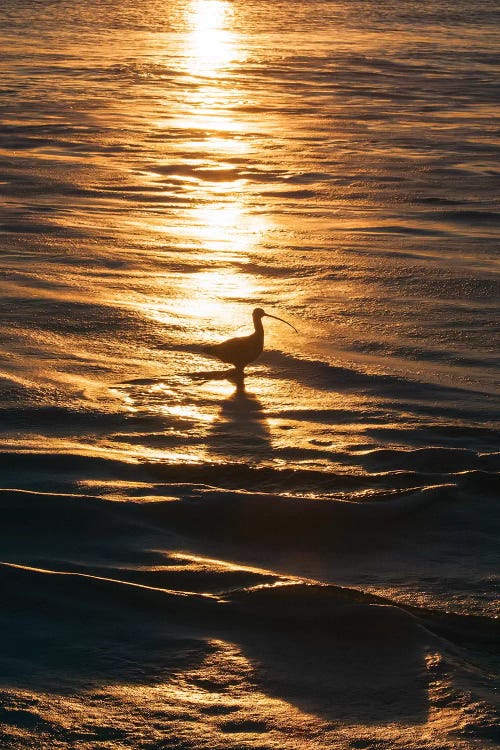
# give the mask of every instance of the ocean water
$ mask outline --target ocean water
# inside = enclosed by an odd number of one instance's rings
[[[0,711],[0,748],[276,750],[485,750],[498,746],[499,388],[499,227],[498,6],[491,0],[272,0],[3,0],[0,10],[0,190],[0,503],[3,516]],[[251,331],[255,306],[287,320],[299,331],[265,317],[265,350],[238,385],[224,364],[203,354],[202,346]]]

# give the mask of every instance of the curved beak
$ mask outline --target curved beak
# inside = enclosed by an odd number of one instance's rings
[[[270,317],[275,319],[286,324],[291,327],[294,331],[298,333],[297,329],[294,326],[288,322],[276,316],[266,313],[265,314],[266,317]]]

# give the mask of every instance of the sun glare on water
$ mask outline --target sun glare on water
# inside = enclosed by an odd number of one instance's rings
[[[190,16],[189,23],[191,30],[187,38],[186,59],[188,69],[191,74],[209,77],[214,77],[233,61],[237,55],[237,48],[234,35],[230,26],[230,21],[233,11],[231,4],[223,0],[195,0],[190,7]]]
[[[200,238],[207,250],[214,253],[223,254],[228,259],[242,260],[242,255],[252,249],[256,239],[266,228],[266,221],[261,217],[255,217],[245,212],[242,201],[234,200],[226,203],[206,205],[201,205],[192,210],[192,216],[193,226],[189,228]]]
[[[246,173],[253,160],[255,124],[241,107],[241,92],[238,71],[246,52],[233,4],[227,0],[191,0],[183,6],[182,34],[176,35],[174,52],[168,45],[171,41],[164,36],[158,37],[155,58],[157,67],[175,68],[180,85],[175,90],[175,104],[168,109],[164,105],[168,97],[162,94],[163,79],[155,83],[155,91],[159,96],[158,117],[150,121],[151,128],[160,132],[159,143],[167,142],[171,132],[175,133],[175,153],[170,154],[167,147],[159,148],[145,176],[151,187],[161,192],[166,204],[141,216],[135,225],[148,235],[157,238],[158,252],[187,252],[191,273],[180,273],[173,283],[165,284],[160,273],[145,297],[132,302],[141,315],[158,324],[158,336],[170,327],[177,339],[216,341],[242,325],[251,326],[250,312],[261,302],[263,290],[247,268],[273,226],[260,205],[255,209]],[[172,195],[176,197],[173,207],[169,202]]]
[[[186,29],[183,63],[191,85],[186,87],[183,108],[183,127],[199,136],[193,139],[187,139],[185,152],[200,174],[186,187],[191,195],[193,205],[182,212],[180,225],[176,226],[176,233],[207,253],[206,260],[217,266],[217,270],[211,269],[202,292],[211,303],[227,304],[234,295],[227,285],[229,264],[245,262],[268,228],[264,218],[251,214],[245,197],[246,181],[240,178],[231,161],[235,155],[250,154],[252,145],[244,138],[247,126],[238,109],[239,94],[233,72],[242,53],[232,4],[226,0],[193,0],[187,8]],[[188,298],[197,298],[197,309],[206,309],[195,282],[186,292]],[[239,283],[239,298],[251,300],[251,285],[241,282],[242,276]]]

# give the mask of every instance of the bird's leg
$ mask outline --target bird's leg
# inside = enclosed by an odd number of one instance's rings
[[[236,394],[245,394],[245,389],[244,368],[235,368],[235,375],[234,380],[236,387]]]
[[[245,376],[243,367],[235,367],[232,378],[237,386],[239,387],[244,385],[244,378]]]

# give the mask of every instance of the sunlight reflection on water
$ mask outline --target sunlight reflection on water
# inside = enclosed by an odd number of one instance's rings
[[[231,3],[226,0],[193,0],[188,9],[188,22],[191,30],[187,37],[186,54],[186,66],[190,74],[210,77],[214,77],[233,62],[237,55],[238,50],[236,42],[236,37],[231,27],[231,19],[233,15],[233,9]]]
[[[22,740],[106,742],[142,747],[151,724],[165,728],[156,745],[175,737],[172,715],[182,723],[180,745],[310,747],[386,745],[429,749],[466,738],[429,736],[428,697],[440,713],[446,703],[418,682],[425,674],[421,641],[405,641],[407,627],[383,630],[383,642],[397,645],[392,658],[367,636],[368,651],[331,650],[337,598],[279,597],[282,584],[256,607],[248,609],[248,637],[242,649],[224,632],[206,648],[187,643],[184,668],[175,642],[169,663],[165,629],[182,613],[162,595],[151,608],[131,590],[116,611],[109,608],[113,595],[138,573],[155,586],[207,592],[252,583],[219,578],[207,560],[202,577],[147,570],[150,564],[168,567],[168,548],[242,562],[378,592],[414,604],[479,613],[493,610],[493,483],[498,437],[493,417],[495,265],[497,261],[492,155],[499,135],[491,113],[496,81],[490,21],[466,25],[467,13],[482,13],[486,3],[342,0],[137,0],[38,3],[3,0],[12,25],[0,24],[2,88],[7,115],[0,133],[0,159],[6,216],[2,218],[0,432],[5,487],[93,495],[77,502],[64,495],[7,498],[7,545],[17,557],[27,541],[35,555],[57,566],[106,566],[116,580],[109,602],[100,587],[81,600],[84,627],[104,614],[102,634],[118,643],[130,618],[135,640],[112,684],[94,705],[103,732],[90,733],[88,698],[110,664],[106,638],[92,648],[106,659],[82,671],[93,649],[76,652],[67,595],[79,578],[47,598],[30,577],[27,584],[53,625],[63,617],[69,640],[54,643],[55,666],[75,652],[75,668],[58,678],[38,637],[49,620],[32,620],[41,670],[54,687],[43,724],[33,699],[22,712],[15,697],[4,713],[22,724]],[[248,369],[244,385],[225,364],[205,355],[206,345],[250,333],[255,306],[288,321],[299,331],[266,318],[264,352]],[[64,735],[53,719],[53,695],[65,688],[83,696],[73,732]],[[192,608],[185,627],[235,625],[241,616],[223,601],[217,613]],[[468,699],[450,698],[454,726],[471,726],[478,704],[472,691]],[[134,700],[138,712],[135,736],[107,734],[128,721]],[[7,675],[20,667],[36,679],[28,659],[14,659],[6,640]],[[292,700],[303,676],[303,697],[314,702],[309,719]],[[158,614],[157,652],[144,624]],[[285,643],[277,625],[284,615],[294,636]],[[108,512],[98,495],[128,501]],[[256,632],[271,634],[269,648],[259,653]],[[28,621],[20,590],[19,634]],[[116,713],[101,713],[116,689]],[[329,646],[315,648],[316,632],[323,632]],[[479,715],[476,742],[481,743],[486,725]],[[364,612],[351,622],[370,627]],[[368,723],[366,706],[379,695]]]
[[[187,7],[187,30],[183,58],[186,72],[198,81],[196,87],[187,87],[180,97],[177,118],[167,120],[168,126],[186,129],[190,134],[198,132],[204,136],[193,142],[190,136],[182,146],[185,152],[191,154],[192,176],[183,172],[179,179],[191,187],[191,205],[182,212],[175,230],[177,236],[202,247],[210,256],[211,263],[247,262],[249,253],[259,244],[270,227],[269,220],[251,213],[244,198],[245,180],[237,175],[231,180],[220,179],[232,165],[223,161],[225,157],[247,154],[252,150],[250,143],[236,134],[245,132],[246,125],[237,114],[238,94],[232,83],[232,72],[239,54],[238,35],[232,24],[234,12],[232,4],[224,0],[194,0]],[[223,304],[232,299],[251,300],[255,293],[255,285],[250,278],[234,272],[227,267],[189,276],[181,306],[188,315],[191,310],[202,316],[212,315],[216,304],[218,316],[223,316]],[[164,231],[171,231],[170,222],[166,222]],[[161,232],[163,227],[156,223],[154,229]]]

